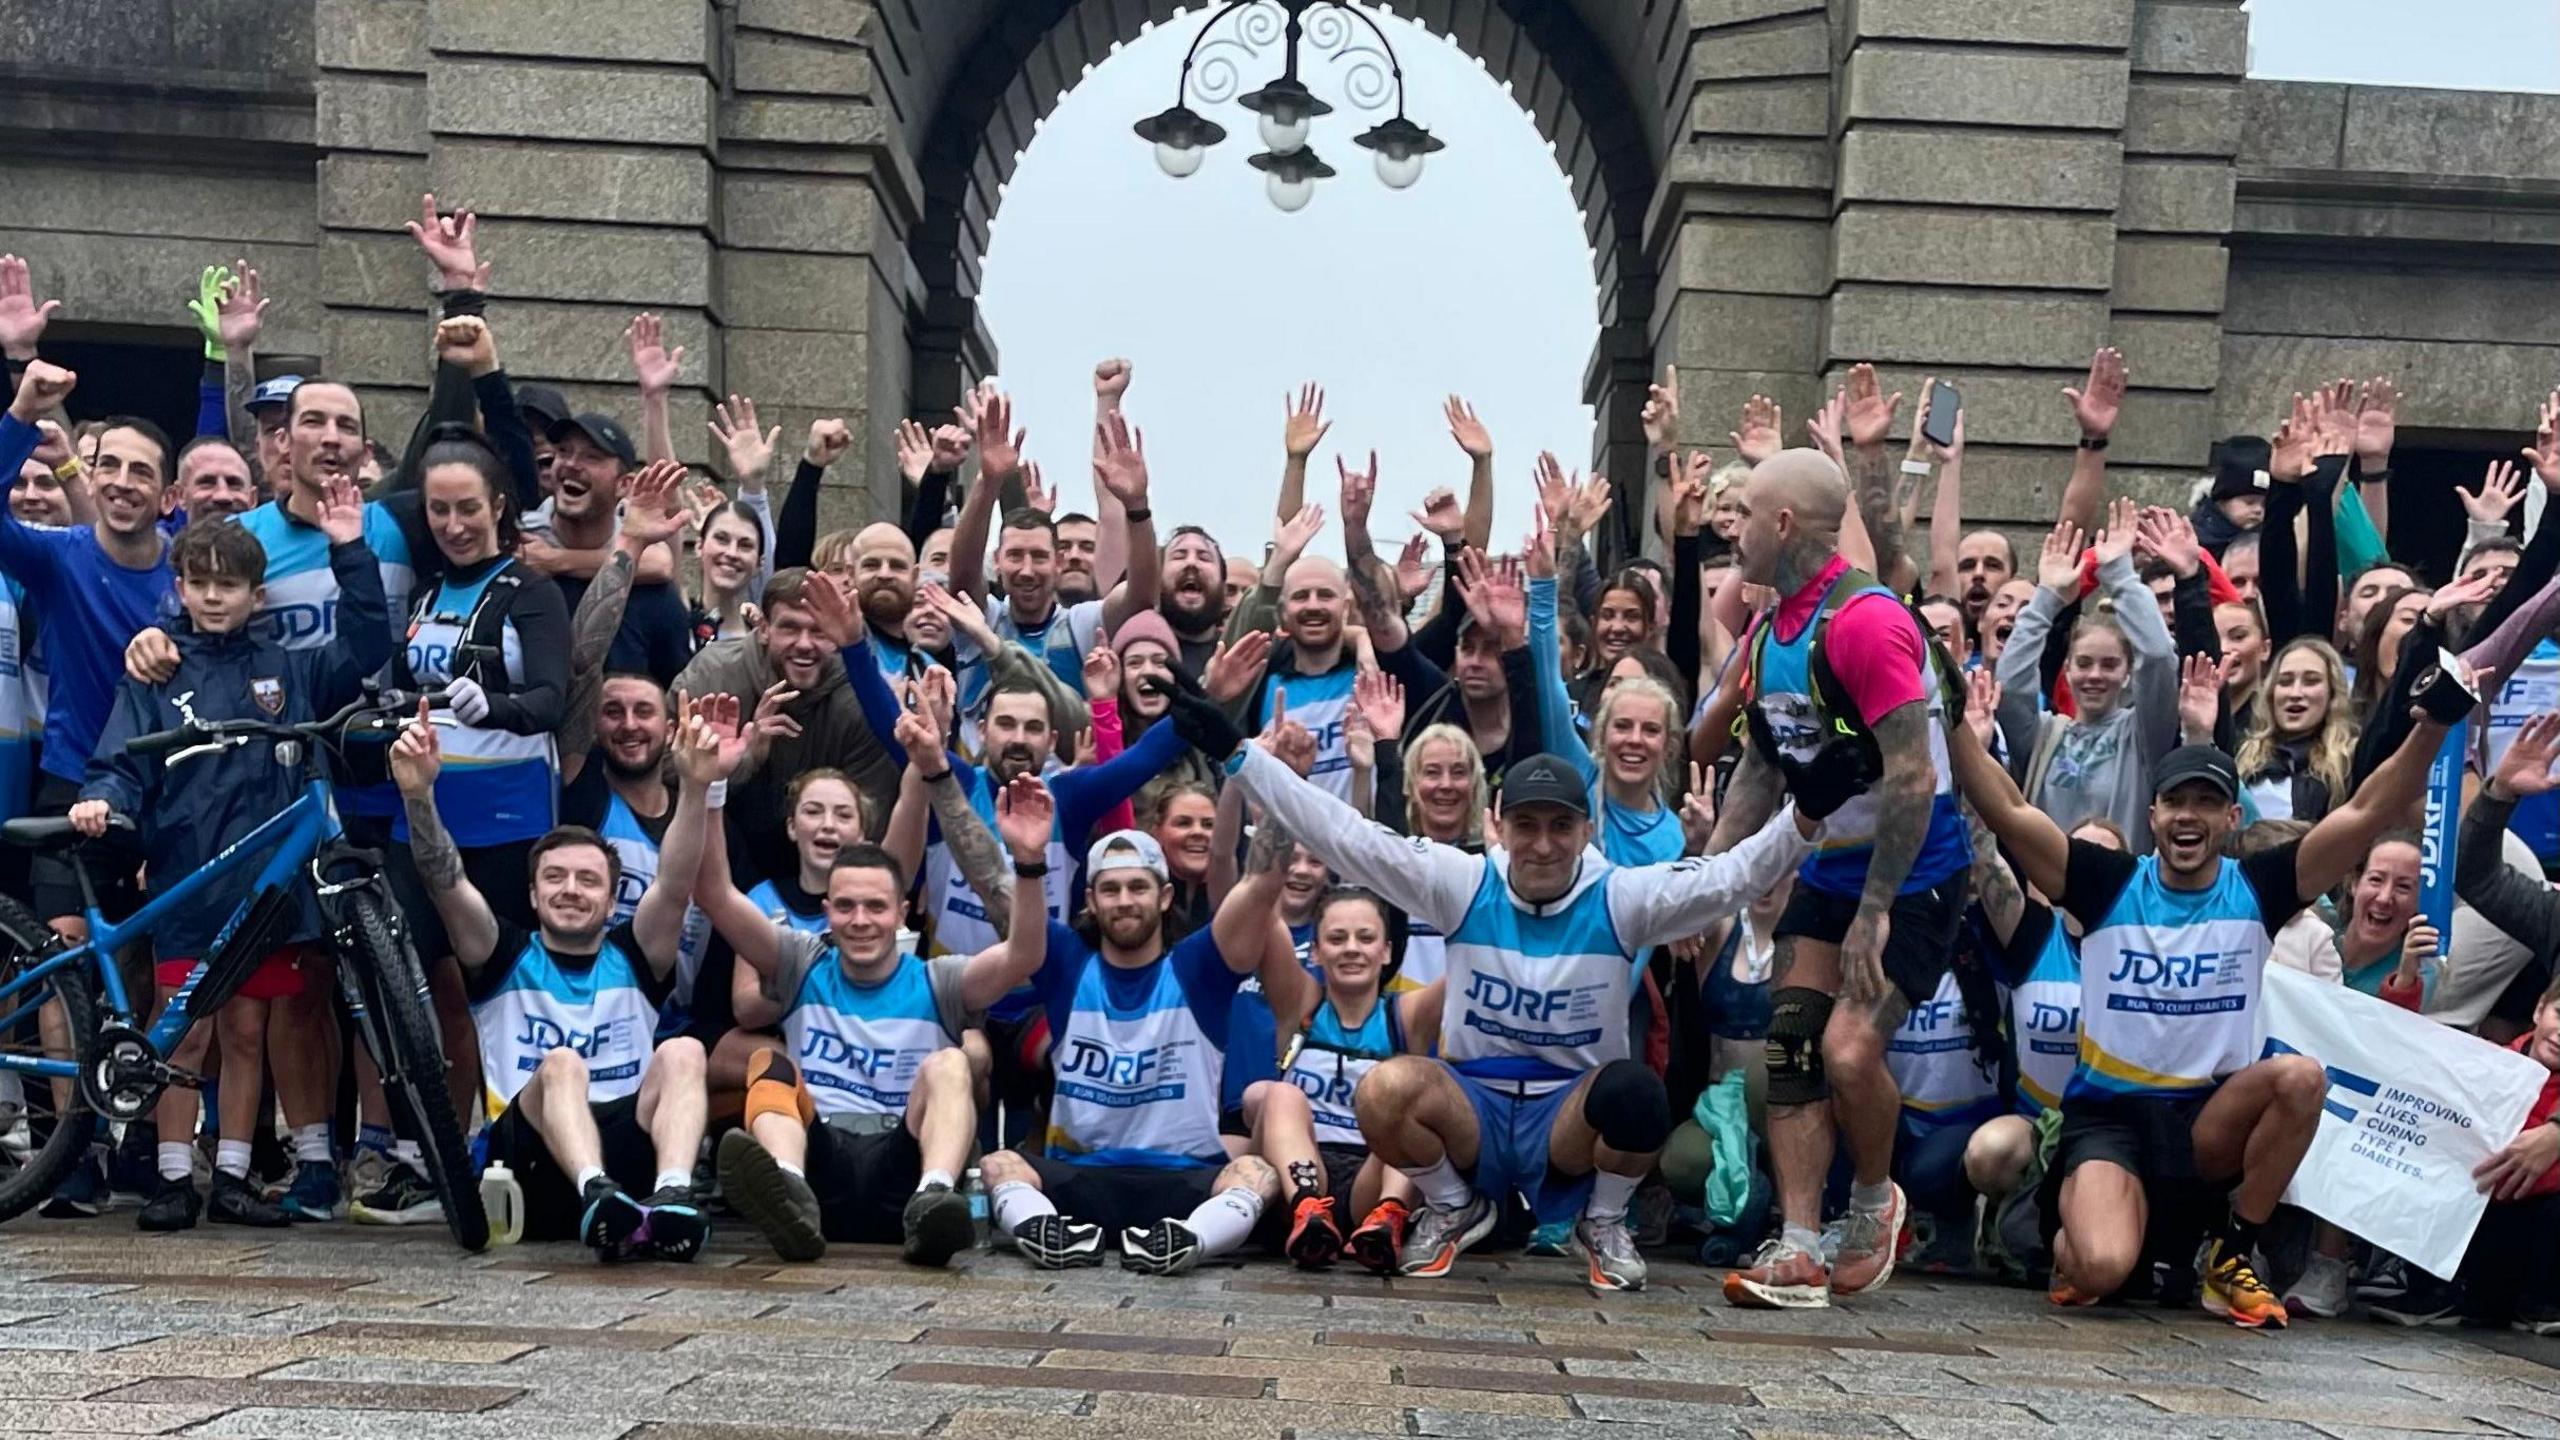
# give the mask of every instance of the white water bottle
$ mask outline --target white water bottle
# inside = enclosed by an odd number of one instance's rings
[[[485,1168],[481,1180],[481,1199],[490,1227],[490,1240],[493,1245],[511,1245],[521,1241],[524,1225],[524,1204],[520,1184],[504,1162],[491,1161]]]

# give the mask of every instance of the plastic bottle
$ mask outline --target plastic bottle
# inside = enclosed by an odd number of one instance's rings
[[[491,1243],[495,1245],[511,1245],[520,1242],[524,1226],[524,1204],[520,1184],[504,1162],[491,1162],[484,1169],[481,1180],[481,1199],[488,1218]]]
[[[966,1171],[963,1188],[968,1200],[971,1215],[978,1233],[978,1243],[983,1246],[987,1241],[990,1212],[989,1198],[983,1184],[980,1168],[973,1166]]]

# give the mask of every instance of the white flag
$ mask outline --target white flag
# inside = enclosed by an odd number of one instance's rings
[[[2487,1202],[2473,1182],[2472,1169],[2515,1138],[2550,1072],[2529,1058],[2360,992],[2279,966],[2268,966],[2263,978],[2261,1056],[2295,1051],[2322,1061],[2330,1080],[2317,1135],[2283,1198],[2441,1277],[2454,1276]]]

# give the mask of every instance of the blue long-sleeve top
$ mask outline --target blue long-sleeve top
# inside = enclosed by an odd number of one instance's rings
[[[11,415],[0,415],[0,570],[18,581],[37,606],[51,676],[41,766],[44,773],[79,784],[123,675],[124,647],[139,630],[161,623],[174,609],[174,580],[164,547],[151,567],[135,570],[110,558],[91,527],[52,529],[26,525],[8,513],[7,494],[40,439],[37,429]]]
[[[1538,707],[1539,743],[1544,750],[1573,762],[1589,787],[1602,852],[1619,865],[1638,866],[1678,859],[1684,848],[1684,835],[1676,812],[1657,804],[1640,810],[1625,806],[1608,796],[1598,759],[1574,722],[1575,709],[1563,679],[1558,634],[1558,584],[1554,578],[1532,577],[1528,586],[1529,650],[1541,693]],[[1666,716],[1677,735],[1681,716]]]
[[[228,414],[224,365],[220,362],[208,361],[199,383],[199,409],[195,432],[196,437],[217,436],[228,438]]]

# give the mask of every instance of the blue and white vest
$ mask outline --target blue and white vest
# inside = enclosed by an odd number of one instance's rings
[[[2017,1108],[2030,1117],[2058,1107],[2079,1061],[2082,993],[2080,956],[2058,913],[2052,917],[2042,946],[2024,979],[2009,992],[2010,1022],[2018,1072]]]
[[[608,789],[606,806],[599,833],[620,859],[616,904],[611,924],[630,924],[640,901],[655,880],[659,869],[659,845],[618,792]],[[697,907],[688,905],[671,992],[660,1031],[669,1036],[681,1033],[689,1020],[690,1005],[712,934],[708,916]]]
[[[1185,992],[1169,957],[1133,970],[1122,970],[1094,953],[1076,979],[1069,1018],[1052,1043],[1055,1083],[1045,1150],[1051,1158],[1089,1164],[1181,1168],[1221,1166],[1228,1159],[1218,1131],[1225,1037],[1213,1035]],[[1221,1016],[1230,998],[1221,993],[1212,1002]]]
[[[653,1051],[658,1008],[643,988],[639,963],[609,937],[589,966],[568,966],[551,955],[537,935],[531,936],[495,992],[471,1004],[492,1116],[502,1111],[532,1078],[545,1053],[564,1046],[578,1052],[588,1062],[591,1100],[602,1101],[637,1093]]]
[[[1381,1061],[1404,1051],[1397,996],[1381,994],[1357,1032],[1345,1030],[1329,998],[1320,1002],[1307,1027],[1292,1046],[1282,1075],[1308,1097],[1313,1114],[1315,1138],[1319,1144],[1365,1146],[1352,1103],[1358,1086]]]
[[[36,671],[27,663],[23,651],[34,642],[21,618],[24,590],[16,579],[0,575],[0,820],[15,818],[31,804],[33,779],[45,712],[39,702],[33,706]]]
[[[1919,1128],[1978,1123],[1998,1110],[1997,1079],[1978,1062],[1973,1031],[1956,975],[1950,969],[1929,1001],[1912,1006],[1887,1043],[1886,1063],[1901,1091],[1903,1123]]]
[[[946,839],[937,839],[928,849],[923,866],[924,888],[935,954],[972,954],[996,945],[1000,938],[986,913],[984,904],[968,881]],[[1063,923],[1068,917],[1074,864],[1054,821],[1047,859],[1048,871],[1041,882],[1049,920]],[[997,816],[986,770],[973,769],[961,775],[971,808],[997,834]]]
[[[2257,897],[2239,864],[2224,860],[2212,887],[2197,891],[2172,890],[2161,882],[2157,857],[2145,857],[2103,919],[2081,941],[2081,1036],[2079,1059],[2065,1096],[2184,1095],[2200,1094],[2257,1058],[2253,1030],[2263,971],[2272,950]]]
[[[1287,718],[1305,727],[1315,740],[1315,760],[1307,778],[1338,798],[1350,799],[1352,778],[1346,724],[1352,705],[1352,693],[1358,667],[1347,661],[1331,673],[1316,675],[1273,673],[1266,681],[1254,717],[1256,730],[1271,723],[1271,699],[1275,690],[1286,690]]]
[[[265,604],[257,620],[286,649],[318,648],[335,642],[339,589],[328,559],[330,545],[325,533],[290,516],[278,502],[269,501],[242,514],[237,522],[260,541],[266,554]],[[378,564],[395,643],[415,585],[416,570],[405,536],[395,518],[379,504],[364,505],[362,538]],[[387,778],[367,785],[341,785],[336,798],[345,813],[400,818],[403,812],[396,789]]]
[[[498,728],[457,723],[439,734],[445,762],[435,787],[436,805],[458,847],[468,849],[539,839],[558,823],[559,764],[553,734],[522,735]],[[420,687],[443,686],[468,667],[456,659],[473,613],[490,583],[512,566],[513,561],[494,566],[472,583],[446,580],[421,599],[407,633],[407,663],[411,675]],[[524,680],[522,644],[512,617],[500,626],[503,670],[510,685]],[[408,839],[405,812],[394,820],[395,839]]]
[[[863,987],[848,976],[831,943],[808,970],[780,1024],[820,1114],[904,1114],[918,1072],[929,1055],[960,1043],[945,1028],[924,961],[904,954],[895,972],[881,985]]]
[[[1465,917],[1447,941],[1442,1056],[1469,1078],[1541,1094],[1630,1054],[1629,1009],[1635,985],[1635,964],[1615,931],[1608,905],[1605,864],[1589,856],[1577,889],[1532,916],[1513,903],[1499,857],[1490,857]]]
[[[775,883],[769,880],[759,883],[747,893],[747,899],[767,918],[801,932],[824,936],[830,928],[824,911],[811,915],[804,915],[789,907]]]

